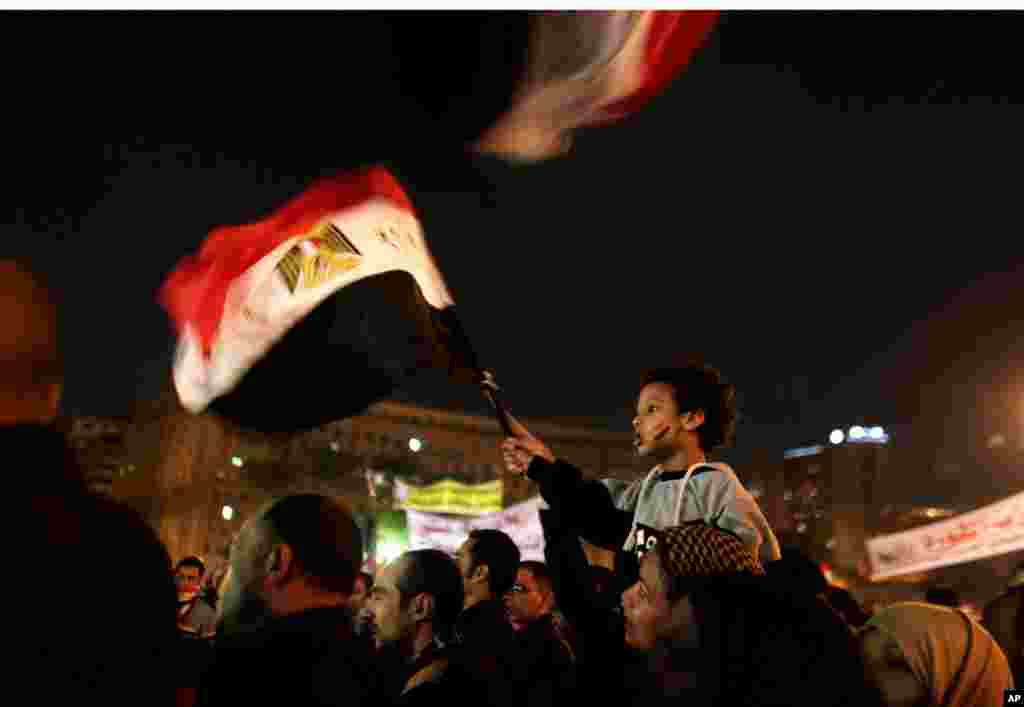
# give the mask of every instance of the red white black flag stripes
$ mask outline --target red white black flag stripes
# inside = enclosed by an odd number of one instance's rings
[[[528,48],[526,74],[519,83],[511,106],[477,142],[477,149],[522,161],[542,160],[564,152],[571,143],[572,132],[580,128],[608,123],[637,112],[681,73],[711,32],[717,20],[718,11],[555,11],[535,13]]]
[[[311,188],[260,223],[213,230],[198,254],[183,260],[165,282],[160,298],[177,326],[180,339],[172,377],[183,407],[197,414],[211,407],[241,425],[266,430],[293,431],[357,413],[370,403],[389,394],[401,380],[425,368],[446,370],[455,379],[474,384],[481,379],[471,348],[455,317],[452,298],[430,253],[416,214],[397,180],[384,168],[374,167],[316,182]]]

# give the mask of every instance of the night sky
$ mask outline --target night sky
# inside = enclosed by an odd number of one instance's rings
[[[514,168],[484,159],[464,159],[427,131],[410,98],[396,103],[385,80],[388,46],[350,27],[347,15],[283,17],[259,15],[22,16],[4,23],[7,60],[25,67],[11,89],[23,98],[9,139],[7,242],[34,258],[64,294],[69,412],[119,415],[163,386],[173,344],[167,320],[153,300],[158,285],[177,259],[198,247],[210,227],[260,218],[320,175],[375,159],[390,159],[410,190],[479,355],[497,373],[513,411],[530,416],[603,418],[625,431],[640,371],[693,351],[721,368],[742,392],[745,418],[738,451],[822,441],[832,427],[857,422],[888,424],[936,455],[965,460],[994,432],[1024,439],[1023,250],[1019,245],[1022,94],[1013,48],[1024,27],[1019,13],[728,13],[686,74],[642,112],[621,124],[580,135],[570,156],[547,164]],[[449,391],[434,391],[424,402],[443,400]]]

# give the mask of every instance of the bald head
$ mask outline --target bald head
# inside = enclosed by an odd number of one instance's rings
[[[0,334],[0,424],[49,423],[56,417],[63,380],[58,341],[56,301],[47,287],[22,264],[14,260],[0,260]]]

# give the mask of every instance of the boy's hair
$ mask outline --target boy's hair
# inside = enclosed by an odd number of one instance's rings
[[[679,367],[656,368],[645,372],[641,378],[641,389],[651,383],[662,383],[672,388],[676,402],[681,412],[700,410],[704,412],[704,423],[696,429],[701,449],[708,452],[733,440],[737,416],[735,387],[724,381],[718,369],[699,363],[689,363]]]

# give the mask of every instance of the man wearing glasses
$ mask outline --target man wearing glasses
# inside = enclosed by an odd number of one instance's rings
[[[550,575],[544,562],[524,561],[519,566],[515,583],[505,598],[508,615],[516,631],[519,653],[527,683],[534,690],[551,689],[563,674],[570,669],[574,661],[574,654],[568,642],[558,634],[552,614],[555,607],[555,597]]]

